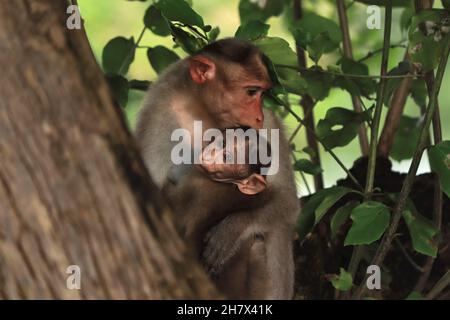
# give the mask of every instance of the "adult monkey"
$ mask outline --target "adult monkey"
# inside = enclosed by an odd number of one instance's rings
[[[272,112],[262,110],[263,94],[272,84],[260,50],[250,43],[234,39],[224,39],[208,45],[196,54],[169,67],[151,87],[138,119],[136,134],[142,150],[144,160],[156,184],[162,188],[167,182],[173,163],[171,159],[171,152],[176,143],[171,141],[171,134],[178,128],[186,129],[193,135],[193,122],[201,119],[204,129],[215,128],[220,129],[240,127],[281,129],[281,124]],[[266,178],[270,191],[262,195],[261,201],[230,201],[229,197],[242,197],[234,186],[211,181],[207,189],[193,191],[185,228],[195,229],[197,223],[204,220],[201,214],[211,215],[221,210],[209,210],[224,207],[220,195],[225,193],[228,204],[238,203],[239,207],[222,210],[219,221],[205,229],[192,238],[205,238],[206,242],[203,251],[203,257],[209,271],[222,275],[218,285],[232,298],[259,298],[288,299],[292,297],[294,277],[292,250],[292,229],[299,207],[289,154],[288,142],[281,133],[279,144],[280,157],[278,174]],[[246,282],[255,283],[254,278],[266,282],[260,287],[243,291],[244,295],[238,293]],[[195,190],[194,179],[184,179],[180,190]],[[179,201],[179,192],[175,195],[168,199],[173,202]],[[207,180],[199,178],[199,186],[204,187]]]

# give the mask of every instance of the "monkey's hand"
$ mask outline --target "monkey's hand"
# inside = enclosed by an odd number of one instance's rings
[[[221,273],[223,267],[230,258],[232,258],[239,249],[245,236],[245,223],[243,223],[242,218],[239,214],[232,214],[223,219],[221,222],[210,230],[205,237],[204,242],[204,248],[202,256],[203,261],[209,274],[213,276],[216,276]]]

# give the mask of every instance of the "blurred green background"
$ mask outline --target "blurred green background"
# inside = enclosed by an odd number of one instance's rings
[[[103,48],[109,40],[117,36],[132,37],[138,37],[143,27],[143,19],[144,13],[151,1],[144,2],[119,0],[78,0],[81,12],[90,42],[97,60],[101,63],[101,56]],[[221,32],[219,38],[233,36],[239,25],[238,0],[193,0],[193,8],[204,18],[205,23],[220,27]],[[355,2],[348,11],[353,48],[355,59],[361,58],[369,52],[382,47],[383,30],[369,30],[366,26],[366,6]],[[351,109],[352,105],[348,93],[339,89],[332,89],[329,97],[318,103],[314,110],[316,122],[324,116],[328,108],[339,106]],[[153,80],[157,77],[147,59],[145,50],[138,50],[135,61],[129,69],[128,79]],[[447,67],[447,71],[440,94],[440,104],[444,135],[444,139],[449,139],[450,133],[450,127],[446,125],[450,120],[450,72]],[[326,187],[333,185],[337,179],[346,175],[329,155],[321,149],[321,155]],[[311,10],[319,14],[338,21],[337,13],[334,0],[304,0],[304,4],[307,10]],[[270,18],[267,23],[270,24],[269,36],[282,37],[291,44],[291,48],[295,48],[294,42],[287,29],[284,15]],[[359,144],[356,137],[349,146],[336,148],[335,152],[347,167],[351,167],[353,163],[359,156]],[[125,111],[129,125],[133,128],[138,110],[142,101],[144,94],[137,91],[132,91],[128,105]],[[407,38],[400,28],[401,9],[394,9],[392,44],[396,44]],[[173,44],[170,37],[162,38],[147,31],[141,44],[148,46],[163,45],[171,48]],[[395,67],[402,59],[405,49],[401,48],[391,49],[389,68]],[[370,70],[370,74],[379,74],[381,56],[377,55],[367,60]],[[420,111],[410,98],[407,103],[405,114],[412,116],[419,116]],[[325,66],[336,63],[338,54],[329,54],[321,58],[319,64]],[[305,132],[302,128],[294,142],[299,150],[306,146]],[[404,172],[408,170],[410,160],[399,162],[392,161],[395,170]],[[288,117],[285,122],[287,133],[291,133],[297,125],[293,117]],[[419,172],[429,172],[429,166],[425,155],[420,165]],[[297,182],[301,194],[308,194],[301,179],[297,176]],[[307,176],[309,186],[313,185],[311,176]],[[181,57],[185,54],[180,50],[175,50]],[[301,114],[300,108],[296,105],[295,109]]]

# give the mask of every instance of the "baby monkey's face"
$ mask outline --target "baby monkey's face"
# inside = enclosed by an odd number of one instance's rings
[[[213,142],[205,148],[200,156],[201,158],[201,167],[206,171],[207,171],[211,179],[222,182],[232,182],[248,178],[252,173],[250,164],[245,161],[245,163],[238,163],[238,154],[245,155],[244,159],[248,159],[248,142],[244,141],[234,141],[234,145],[228,146],[224,143]]]
[[[206,174],[208,174],[209,178],[215,181],[235,184],[242,193],[249,195],[254,195],[259,193],[266,189],[267,185],[266,180],[259,172],[253,172],[252,167],[248,160],[249,158],[249,143],[246,139],[245,141],[235,140],[231,146],[223,142],[215,141],[208,145],[203,151],[200,156],[200,166]]]

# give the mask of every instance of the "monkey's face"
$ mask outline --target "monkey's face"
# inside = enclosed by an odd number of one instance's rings
[[[262,128],[264,119],[264,115],[262,109],[264,92],[269,89],[271,85],[269,76],[266,68],[260,58],[256,57],[246,66],[231,62],[215,61],[203,56],[195,56],[191,58],[190,68],[191,76],[194,82],[202,85],[202,96],[205,106],[218,125],[220,129],[238,127],[244,126],[256,129]]]

